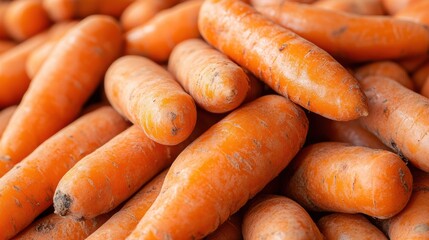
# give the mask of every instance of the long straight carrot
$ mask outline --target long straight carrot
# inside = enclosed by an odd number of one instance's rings
[[[165,170],[148,183],[138,192],[117,212],[105,223],[85,240],[100,240],[98,239],[110,240],[125,239],[130,234],[153,203],[159,194],[167,172],[167,170]]]
[[[213,232],[208,235],[205,239],[206,240],[241,240],[243,239],[242,234],[242,221],[241,216],[237,215],[239,214],[234,214],[229,218],[222,224]]]
[[[290,31],[275,24],[256,12],[253,8],[240,1],[228,0],[206,0],[201,9],[199,19],[199,28],[205,40],[223,52],[240,65],[246,68],[277,92],[289,98],[294,102],[309,110],[331,119],[346,121],[355,119],[367,114],[366,100],[359,88],[358,82],[335,60],[328,54],[314,45]]]
[[[303,149],[293,161],[288,169],[288,177],[285,182],[284,189],[285,193],[305,208],[312,211],[329,211],[347,213],[363,213],[373,217],[384,219],[389,218],[400,212],[405,206],[410,197],[412,190],[412,176],[407,166],[397,155],[389,151],[372,149],[364,147],[354,146],[345,143],[326,142],[311,145]]]
[[[30,83],[30,79],[27,75],[25,69],[26,61],[33,50],[42,45],[48,39],[49,35],[48,33],[42,33],[29,39],[10,50],[0,55],[0,108],[1,108],[19,103]]]
[[[232,61],[226,56],[213,48],[202,40],[198,39],[190,39],[179,44],[174,48],[169,60],[168,67],[169,71],[173,74],[181,85],[194,99],[198,105],[209,112],[220,113],[231,111],[240,105],[244,100],[249,89],[249,79],[244,70]]]
[[[129,31],[126,35],[126,54],[135,54],[145,56],[155,61],[160,62],[167,61],[170,54],[174,47],[179,43],[185,40],[193,38],[197,38],[201,35],[198,30],[197,21],[200,7],[203,2],[202,0],[194,0],[181,3],[173,7],[160,12],[150,20],[144,24]]]
[[[362,215],[358,214],[353,214],[335,213],[322,217],[317,223],[320,230],[325,237],[326,240],[349,239],[374,240],[374,239],[381,240],[387,240],[387,237],[381,231]]]
[[[243,230],[242,230],[244,239],[252,240],[263,239],[285,239],[308,240],[306,239],[320,240],[324,239],[315,223],[307,212],[299,204],[288,198],[283,196],[269,195],[261,195],[259,198],[255,199],[245,214],[243,220]]]
[[[369,104],[369,116],[360,119],[361,124],[379,138],[383,143],[391,148],[401,156],[406,158],[417,167],[429,172],[429,163],[426,158],[429,154],[429,120],[425,116],[429,116],[429,99],[407,89],[398,83],[389,79],[380,77],[367,77],[360,82],[368,98]]]
[[[113,107],[125,116],[132,122],[141,127],[149,138],[159,143],[167,145],[175,145],[185,140],[191,133],[194,128],[196,121],[196,107],[193,98],[185,92],[176,81],[171,74],[155,63],[150,60],[143,57],[135,56],[124,56],[115,61],[109,68],[106,74],[105,85],[105,91],[108,98]]]
[[[83,116],[44,142],[33,152],[0,179],[0,223],[0,239],[11,237],[17,233],[29,224],[41,213],[51,205],[53,201],[54,191],[61,178],[75,164],[85,156],[89,154],[122,131],[128,126],[125,120],[114,110],[110,107],[102,107],[88,114]]]
[[[308,5],[284,1],[281,5],[270,5],[256,6],[256,9],[277,23],[291,30],[325,50],[334,56],[348,61],[357,62],[372,60],[382,60],[408,57],[426,54],[429,49],[429,30],[422,25],[416,23],[383,16],[365,16],[324,9]]]
[[[0,111],[0,140],[2,135],[4,131],[4,130],[9,122],[11,118],[17,107],[16,104],[15,106],[11,106]]]
[[[384,12],[383,6],[380,0],[319,0],[312,5],[322,8],[339,11],[363,15],[383,15],[385,11]]]
[[[0,142],[0,176],[30,153],[41,143],[77,117],[82,106],[99,84],[107,68],[120,53],[122,38],[121,28],[111,17],[97,15],[89,17],[82,21],[59,42],[37,75],[32,81],[30,86],[6,130]]]
[[[308,121],[303,111],[288,100],[280,96],[274,95],[266,95],[234,111],[212,127],[197,139],[178,156],[169,169],[160,194],[128,239],[183,239],[202,238],[214,230],[258,192],[284,168],[303,145],[308,128]],[[187,221],[177,221],[179,218]]]

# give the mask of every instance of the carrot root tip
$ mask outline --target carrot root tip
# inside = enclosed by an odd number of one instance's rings
[[[54,200],[54,205],[55,213],[61,216],[66,216],[69,212],[70,207],[73,201],[70,195],[64,193],[60,191],[58,191],[55,193]]]

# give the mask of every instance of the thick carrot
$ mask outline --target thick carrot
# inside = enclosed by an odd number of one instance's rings
[[[101,14],[113,16],[118,18],[129,4],[130,4],[135,0],[69,0],[43,0],[43,5],[46,10],[51,18],[56,21],[60,21],[69,20],[75,18],[83,18],[95,14]]]
[[[11,237],[31,223],[35,218],[52,204],[55,188],[64,174],[75,164],[86,155],[92,152],[127,127],[125,120],[114,110],[110,107],[102,107],[94,111],[83,116],[44,142],[33,152],[0,179],[0,223],[0,239]]]
[[[243,230],[242,230],[244,239],[254,240],[261,239],[286,239],[307,240],[311,239],[318,240],[322,240],[324,239],[318,228],[309,215],[300,205],[287,197],[272,195],[261,195],[248,209],[243,219]]]
[[[64,218],[59,216],[55,214],[51,214],[38,220],[31,225],[25,230],[13,239],[16,240],[57,240],[62,239],[79,240],[83,240],[85,239],[105,222],[108,220],[111,214],[102,215],[93,219],[80,221],[76,221],[72,219],[68,218]]]
[[[305,108],[332,119],[345,121],[354,119],[367,114],[365,98],[359,88],[357,81],[340,64],[324,51],[290,31],[275,24],[256,12],[253,8],[240,1],[228,0],[217,1],[213,0],[206,0],[201,9],[199,20],[199,28],[204,38],[212,45],[219,49],[240,65],[248,69],[259,78],[277,92],[287,97]]]
[[[5,20],[5,26],[8,33],[11,37],[18,41],[22,41],[27,39],[43,31],[49,27],[50,21],[49,17],[42,4],[42,0],[21,0],[12,2],[6,12],[4,22]]]
[[[426,171],[429,171],[429,163],[426,158],[429,154],[429,120],[425,116],[429,116],[429,99],[426,98],[404,87],[396,82],[386,78],[380,77],[368,77],[360,82],[368,98],[369,104],[369,115],[360,119],[361,124],[379,138],[385,144],[394,150],[401,156],[406,158],[416,166]]]
[[[395,216],[384,223],[387,234],[391,240],[410,240],[429,239],[429,206],[428,202],[429,194],[429,174],[421,171],[413,171],[414,180],[413,193],[405,209]]]
[[[325,237],[326,240],[350,239],[373,240],[387,240],[387,237],[375,226],[367,219],[362,215],[358,214],[354,214],[334,213],[321,218],[317,224],[320,230]]]
[[[0,55],[0,108],[1,108],[19,103],[30,83],[30,79],[27,75],[25,69],[26,60],[33,50],[40,46],[48,39],[49,35],[48,33],[42,33],[18,45],[12,49]]]
[[[429,56],[426,54],[424,55],[418,56],[400,59],[396,61],[399,64],[404,68],[407,72],[412,73],[414,72],[426,62]]]
[[[326,142],[311,145],[302,150],[292,163],[288,171],[290,178],[285,181],[284,192],[308,210],[319,211],[330,211],[348,213],[362,213],[378,218],[385,219],[393,216],[404,208],[411,194],[412,178],[410,171],[403,161],[396,154],[383,150],[378,150],[357,146],[352,146],[345,143]]]
[[[411,21],[418,23],[423,24],[429,27],[429,1],[425,0],[421,0],[412,4],[411,4],[395,14],[394,17],[400,19]]]
[[[137,193],[116,213],[105,223],[85,240],[110,240],[125,239],[130,234],[158,196],[162,186],[167,170],[165,170],[147,184]]]
[[[133,123],[140,126],[149,138],[159,143],[167,145],[175,145],[185,140],[191,133],[194,128],[196,121],[196,107],[194,101],[191,96],[186,93],[169,73],[160,66],[146,58],[137,56],[124,56],[113,63],[109,68],[106,74],[105,85],[106,94],[112,106],[128,118]]]
[[[128,31],[145,23],[153,17],[160,11],[164,9],[169,8],[181,1],[179,0],[137,0],[129,5],[124,11],[121,17],[121,24],[125,31]]]
[[[9,9],[10,3],[8,2],[0,2],[0,39],[6,39],[9,37],[5,26],[5,17],[8,7]]]
[[[412,78],[413,81],[416,87],[416,90],[420,91],[423,87],[425,84],[426,80],[429,76],[429,61],[426,61],[426,63],[420,67],[413,73]]]
[[[241,225],[242,221],[241,217],[237,214],[234,214],[229,218],[222,224],[213,232],[206,237],[205,240],[241,240],[243,239],[242,234],[242,230]]]
[[[360,67],[355,70],[354,76],[359,80],[361,80],[369,76],[377,76],[386,77],[396,81],[405,87],[411,90],[414,90],[414,84],[408,75],[405,69],[404,69],[397,63],[390,61],[381,61],[369,63]]]
[[[311,5],[294,3],[285,1],[280,5],[260,6],[256,6],[257,10],[270,17],[270,19],[295,32],[338,58],[353,62],[357,62],[371,60],[380,60],[409,57],[413,56],[426,54],[429,49],[429,30],[420,24],[384,16],[365,16],[318,8]]]
[[[383,15],[385,11],[384,12],[383,6],[380,0],[321,0],[314,3],[313,5],[321,8],[340,11],[357,14],[364,15]]]
[[[4,130],[9,122],[10,119],[15,111],[17,107],[18,106],[11,106],[9,107],[4,109],[0,111],[0,140],[2,135],[4,131]]]
[[[128,239],[183,239],[202,238],[213,231],[258,192],[284,168],[303,145],[308,128],[308,121],[303,111],[285,98],[275,95],[266,95],[234,111],[203,134],[182,152],[173,163],[168,172],[160,194]],[[187,221],[176,221],[182,219]]]
[[[160,62],[167,61],[170,54],[174,47],[179,43],[187,39],[196,38],[200,36],[198,29],[197,22],[199,10],[203,1],[201,0],[194,0],[181,3],[171,8],[162,11],[157,14],[151,19],[144,24],[129,31],[126,35],[126,54],[136,54],[145,56],[155,61]]]
[[[168,67],[169,71],[173,74],[181,85],[194,99],[197,104],[202,108],[210,112],[218,113],[222,113],[230,111],[238,107],[244,100],[249,90],[249,79],[245,71],[226,56],[213,48],[202,40],[198,39],[190,39],[179,44],[175,47],[169,59]]]
[[[109,65],[120,53],[122,38],[120,26],[108,16],[90,16],[82,21],[59,42],[37,75],[32,81],[28,90],[11,120],[13,124],[9,124],[0,142],[0,176],[30,153],[41,143],[77,117],[82,106],[96,88]]]
[[[9,50],[10,50],[16,46],[18,45],[14,42],[5,40],[0,40],[0,54],[2,54],[8,51]]]
[[[395,14],[405,8],[421,0],[382,0],[383,5],[387,12],[392,15]]]

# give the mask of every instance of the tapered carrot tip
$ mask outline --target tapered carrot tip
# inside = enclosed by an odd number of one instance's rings
[[[60,191],[56,191],[54,198],[54,205],[55,213],[61,216],[66,216],[69,212],[70,207],[73,201],[71,197],[67,194],[64,194],[64,193]]]

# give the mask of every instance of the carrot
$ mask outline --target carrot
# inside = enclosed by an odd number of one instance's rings
[[[81,107],[96,88],[109,65],[120,53],[121,39],[121,31],[118,24],[108,16],[91,16],[82,21],[59,42],[33,81],[11,120],[11,124],[6,129],[0,142],[0,166],[0,177],[12,166],[20,161],[45,140],[72,121],[79,113]]]
[[[52,28],[51,27],[49,41],[45,42],[44,44],[33,51],[29,56],[26,62],[26,71],[28,76],[33,79],[38,71],[39,71],[41,67],[62,37],[78,23],[73,21],[71,22],[63,22],[55,24]]]
[[[422,0],[382,0],[383,5],[387,12],[392,15],[395,14],[408,6]]]
[[[14,42],[5,40],[0,40],[0,54],[2,54],[8,51],[17,46],[18,45]]]
[[[259,239],[294,239],[298,240],[317,239],[323,240],[324,238],[308,213],[298,204],[292,200],[283,196],[269,195],[261,195],[259,198],[255,199],[253,204],[249,208],[246,213],[243,220],[243,233],[244,239],[254,240]]]
[[[8,7],[9,9],[10,3],[8,2],[0,2],[0,39],[5,39],[9,38],[5,25],[5,17]]]
[[[15,111],[17,107],[16,104],[15,106],[11,106],[0,111],[0,140],[2,135],[4,131],[4,130],[9,122],[10,119]]]
[[[371,149],[366,147],[354,146],[345,143],[326,142],[311,145],[303,149],[294,160],[288,171],[290,178],[285,183],[284,192],[308,210],[315,211],[332,211],[346,213],[363,213],[376,218],[385,219],[393,216],[404,208],[411,194],[412,178],[410,171],[402,160],[396,155],[388,151]]]
[[[395,216],[385,222],[385,226],[388,235],[391,240],[400,240],[423,239],[429,239],[429,205],[427,200],[429,196],[429,174],[419,171],[413,171],[414,180],[413,193],[405,209]]]
[[[60,21],[69,20],[75,18],[83,18],[95,14],[100,14],[109,15],[118,18],[129,4],[130,4],[135,0],[90,0],[92,1],[84,0],[43,0],[43,5],[46,10],[51,18],[55,21]]]
[[[125,239],[133,230],[137,225],[139,221],[150,207],[160,192],[167,170],[165,170],[147,184],[138,192],[117,212],[105,223],[85,240],[100,240],[98,239],[110,240]]]
[[[335,60],[328,54],[294,33],[275,24],[256,12],[249,6],[239,1],[229,0],[206,0],[200,12],[199,23],[199,28],[204,38],[211,44],[223,52],[240,65],[250,70],[253,74],[279,93],[307,109],[329,118],[343,121],[352,120],[367,114],[365,98],[359,88],[357,81]]]
[[[243,239],[241,230],[241,224],[242,220],[240,216],[238,214],[234,214],[229,218],[222,224],[213,232],[206,237],[205,240],[239,240]]]
[[[380,60],[409,57],[426,54],[429,49],[429,31],[423,25],[403,20],[382,16],[365,16],[318,8],[310,5],[300,4],[284,1],[282,5],[260,6],[256,6],[256,9],[264,14],[277,23],[291,30],[325,50],[334,56],[347,61],[355,62],[359,62],[371,60]]]
[[[110,214],[105,214],[93,219],[80,221],[76,221],[72,219],[68,218],[63,218],[55,214],[51,214],[38,220],[17,236],[16,236],[15,240],[46,240],[65,239],[82,240],[86,239],[89,235],[102,225],[110,216]]]
[[[390,61],[381,61],[369,63],[360,67],[355,70],[354,76],[359,80],[361,80],[369,76],[377,76],[386,77],[396,81],[405,87],[411,90],[414,90],[414,84],[408,75],[405,69],[404,69],[397,63]]]
[[[194,99],[197,104],[202,108],[210,112],[221,113],[230,111],[238,107],[244,100],[249,89],[249,79],[243,69],[237,65],[226,56],[219,52],[203,41],[199,39],[191,39],[178,44],[174,49],[169,59],[168,67],[169,71],[173,74],[181,85]]]
[[[128,239],[200,239],[213,231],[258,192],[283,169],[303,145],[308,128],[308,121],[303,111],[288,100],[280,96],[272,95],[266,95],[234,111],[212,127],[197,139],[180,154],[173,163],[168,172],[161,190],[160,194]],[[176,221],[182,219],[187,221]]]
[[[26,73],[25,68],[26,61],[31,52],[45,42],[48,39],[49,33],[42,33],[30,39],[29,39],[10,50],[0,55],[0,108],[2,108],[19,103],[22,97],[26,91],[30,83],[30,80]]]
[[[413,73],[412,78],[417,90],[421,90],[423,87],[426,81],[426,80],[429,76],[429,61],[425,61],[427,62],[419,68]]]
[[[397,60],[396,62],[402,66],[407,72],[412,73],[414,72],[426,62],[428,58],[428,55],[420,55],[422,56],[411,57]]]
[[[196,38],[200,36],[197,25],[197,21],[199,10],[203,1],[201,0],[194,0],[181,3],[171,8],[162,11],[144,24],[129,31],[126,35],[126,54],[132,54],[143,55],[155,61],[160,62],[167,61],[170,54],[174,47],[179,43],[187,39]]]
[[[425,0],[420,0],[404,8],[398,12],[394,15],[395,18],[402,19],[415,22],[418,23],[423,24],[429,27],[429,1]]]
[[[121,16],[121,23],[125,31],[128,31],[145,23],[153,17],[160,11],[171,7],[181,1],[179,0],[137,0],[132,3],[126,8]]]
[[[18,41],[22,41],[27,39],[43,31],[49,27],[50,21],[49,17],[42,4],[42,0],[21,0],[12,2],[6,12],[4,22],[5,20],[5,26],[8,33],[11,37]]]
[[[185,140],[191,133],[194,128],[196,121],[196,106],[191,96],[186,93],[169,73],[161,67],[148,59],[137,56],[124,56],[113,63],[109,68],[106,74],[105,87],[106,94],[111,104],[132,122],[141,127],[149,138],[159,143],[167,145],[175,145]]]
[[[429,98],[429,75],[426,79],[424,84],[420,92],[420,94],[426,97],[427,98]]]
[[[340,11],[357,14],[364,15],[383,15],[384,13],[383,4],[382,6],[381,0],[321,0],[314,3],[313,5],[321,8]]]
[[[368,116],[360,119],[361,124],[379,138],[383,143],[391,148],[401,156],[407,159],[416,166],[424,170],[429,171],[429,162],[426,160],[429,153],[429,136],[426,135],[429,131],[429,120],[422,116],[429,115],[429,99],[426,98],[412,91],[407,89],[395,82],[382,77],[368,77],[361,81],[362,87],[368,97],[370,114]]]
[[[245,71],[249,79],[249,89],[243,102],[243,103],[247,103],[252,101],[262,96],[265,88],[264,83],[258,79],[251,73],[246,70]]]
[[[387,237],[376,227],[362,215],[358,214],[354,214],[334,213],[321,218],[317,224],[320,230],[327,240],[348,239],[375,240],[373,239],[382,240],[387,240]]]
[[[2,230],[0,234],[0,239],[9,238],[13,236],[32,222],[35,218],[52,204],[55,188],[64,174],[75,164],[86,155],[92,152],[127,127],[127,124],[123,118],[110,107],[102,107],[94,111],[83,116],[44,142],[33,152],[0,179],[0,228]]]

